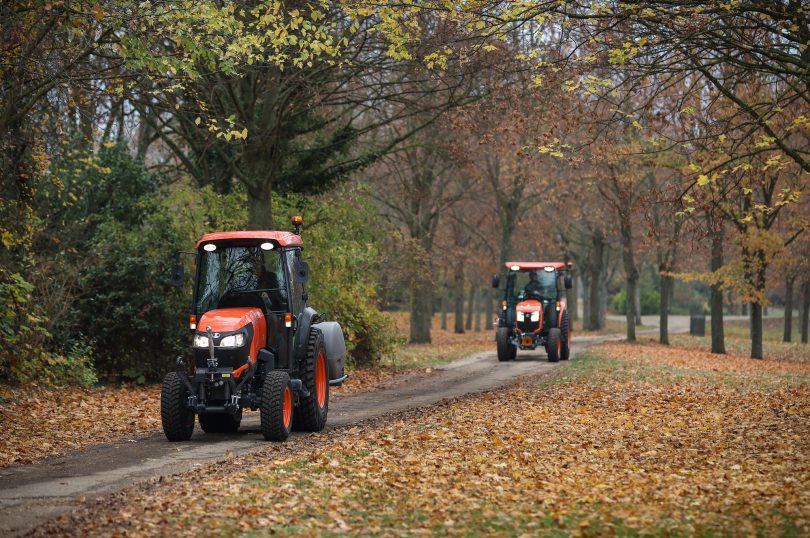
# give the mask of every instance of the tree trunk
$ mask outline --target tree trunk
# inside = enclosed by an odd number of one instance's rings
[[[471,283],[469,291],[466,317],[465,324],[465,328],[467,332],[472,330],[473,315],[475,310],[476,304],[476,289],[475,283]]]
[[[248,229],[253,230],[271,230],[275,229],[273,221],[272,208],[272,188],[268,186],[257,191],[251,190],[248,191]]]
[[[447,329],[447,324],[448,298],[448,291],[445,287],[443,290],[441,302],[441,324],[440,329],[446,331]]]
[[[800,322],[802,327],[802,343],[807,344],[807,337],[808,327],[810,320],[810,281],[803,283],[802,286],[802,313]]]
[[[431,343],[431,326],[433,310],[433,288],[431,282],[418,282],[412,287],[411,294],[411,306],[410,343]]]
[[[783,342],[791,342],[792,338],[792,327],[793,305],[793,296],[795,277],[794,275],[788,275],[786,279],[785,308],[784,315],[784,323]]]
[[[750,327],[751,347],[751,358],[758,359],[763,359],[762,336],[762,305],[758,303],[751,303]]]
[[[744,264],[744,276],[753,290],[760,293],[762,298],[766,297],[766,282],[767,264],[765,252],[761,249],[756,249],[752,252],[743,246],[742,253]],[[750,304],[750,313],[751,358],[758,359],[763,359],[763,324],[762,320],[763,314],[763,304],[759,300]]]
[[[607,305],[608,301],[607,282],[607,271],[603,270],[600,275],[598,289],[598,307],[597,311],[598,325],[598,329],[603,329],[606,327]]]
[[[723,312],[724,301],[723,300],[723,291],[720,283],[716,283],[711,286],[710,306],[711,324],[711,352],[717,354],[725,354]],[[709,227],[711,239],[711,254],[710,269],[714,272],[719,270],[723,265],[723,243],[724,237],[722,223],[717,226],[713,226],[710,218]]]
[[[636,285],[636,292],[634,297],[635,307],[635,325],[642,325],[643,323],[641,316],[641,307],[640,290],[640,286]]]
[[[590,325],[590,295],[589,291],[590,289],[588,281],[584,274],[580,279],[582,284],[583,292],[583,299],[582,330],[591,330]]]
[[[464,297],[465,293],[464,286],[464,264],[458,263],[454,273],[454,303],[455,307],[454,332],[458,334],[464,333]]]
[[[602,293],[606,285],[605,281],[604,256],[605,245],[604,238],[599,234],[595,234],[592,238],[592,247],[588,264],[589,300],[589,309],[588,330],[599,330],[605,327],[603,304],[606,306],[606,293]]]
[[[670,302],[672,295],[671,291],[674,285],[672,277],[667,275],[660,275],[660,291],[659,314],[659,342],[665,345],[669,345],[668,332],[668,316],[670,308]]]
[[[631,218],[627,212],[623,212],[620,216],[620,232],[622,244],[622,255],[626,278],[626,304],[627,342],[636,342],[636,303],[635,299],[638,292],[638,287],[639,273],[635,263],[633,249],[632,236],[632,232],[629,219]]]
[[[483,299],[484,290],[479,288],[477,295],[480,300],[481,305],[477,303],[475,311],[475,329],[474,327],[475,332],[481,332],[482,328],[481,326],[482,310]]]

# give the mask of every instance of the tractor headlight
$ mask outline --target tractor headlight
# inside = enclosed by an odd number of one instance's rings
[[[522,322],[524,321],[524,313],[520,311],[519,310],[516,314],[517,321]]]
[[[534,322],[538,322],[540,319],[540,312],[538,311],[534,311],[536,312],[532,312],[531,317],[531,321]]]
[[[207,348],[209,344],[208,338],[206,335],[196,334],[193,341],[193,347],[198,348]]]
[[[222,339],[217,347],[224,348],[231,348],[240,347],[244,344],[245,338],[243,333],[237,333],[239,334],[230,335],[223,338]],[[193,347],[198,348],[207,348],[209,345],[209,341],[207,335],[203,334],[198,334],[194,336]]]
[[[233,335],[227,336],[222,339],[218,347],[226,347],[230,348],[237,347],[241,347],[244,343],[244,336],[241,332]]]

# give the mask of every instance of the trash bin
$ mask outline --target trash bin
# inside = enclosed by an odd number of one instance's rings
[[[702,314],[690,314],[690,336],[705,336],[705,328],[706,316]]]

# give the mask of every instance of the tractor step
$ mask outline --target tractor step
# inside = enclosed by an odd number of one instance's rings
[[[301,396],[306,397],[310,397],[310,392],[304,387],[301,379],[291,379],[290,381],[291,387],[294,391],[298,392]]]

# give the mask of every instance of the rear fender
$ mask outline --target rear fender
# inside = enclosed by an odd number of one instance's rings
[[[558,320],[557,327],[562,328],[562,321],[563,313],[566,311],[567,307],[567,303],[564,299],[560,301],[560,310],[558,316]],[[569,320],[570,322],[570,317]]]
[[[296,363],[306,356],[311,326],[318,321],[318,314],[312,307],[306,307],[302,313],[297,317],[294,350],[294,356]]]
[[[347,354],[344,335],[339,323],[333,321],[331,322],[322,322],[313,324],[313,326],[321,331],[323,338],[326,351],[329,375],[329,381],[340,379],[344,376],[344,367]]]

